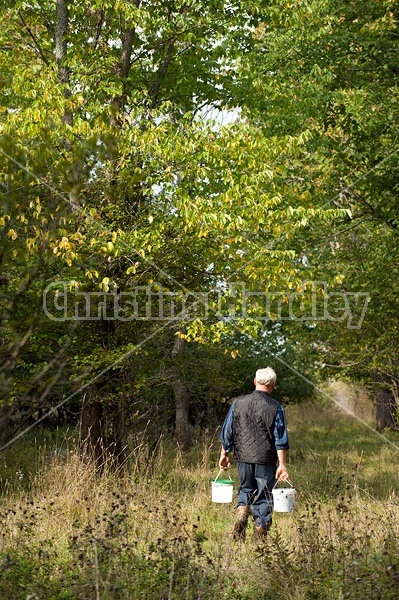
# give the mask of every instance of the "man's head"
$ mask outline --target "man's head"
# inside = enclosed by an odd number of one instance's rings
[[[267,388],[267,391],[270,392],[274,389],[276,382],[276,374],[274,370],[269,367],[265,367],[267,368],[257,369],[255,377],[254,382],[256,389],[260,389]]]

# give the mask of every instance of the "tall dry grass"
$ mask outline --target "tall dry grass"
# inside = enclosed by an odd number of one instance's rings
[[[101,473],[88,461],[83,462],[74,449],[73,441],[66,443],[62,451],[50,452],[48,447],[36,448],[32,476],[3,484],[0,512],[0,598],[15,599],[166,599],[251,599],[255,596],[266,599],[391,599],[399,597],[399,495],[397,469],[398,451],[332,408],[310,405],[287,408],[291,443],[290,475],[297,490],[295,509],[291,514],[275,514],[272,529],[264,544],[253,543],[251,524],[245,543],[234,543],[231,534],[235,506],[212,504],[210,480],[217,474],[218,436],[205,434],[190,454],[183,454],[167,440],[160,440],[155,448],[147,445],[144,439],[136,440],[124,469],[116,471],[106,464]],[[12,474],[18,465],[13,461]],[[231,477],[236,478],[234,466]]]

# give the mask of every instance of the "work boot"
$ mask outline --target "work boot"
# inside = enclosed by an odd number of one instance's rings
[[[265,528],[261,526],[255,525],[254,528],[254,532],[253,536],[254,542],[259,543],[260,543],[265,540],[268,532],[268,528]]]
[[[241,541],[245,540],[247,524],[248,524],[249,511],[247,506],[238,506],[236,510],[236,521],[234,527],[233,536],[234,540],[238,541],[241,540]]]

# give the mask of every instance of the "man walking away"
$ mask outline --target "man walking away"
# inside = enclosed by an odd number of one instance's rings
[[[220,436],[222,446],[219,463],[220,469],[227,470],[230,465],[229,453],[233,451],[240,483],[234,530],[234,540],[244,540],[250,512],[254,519],[254,538],[259,541],[265,537],[272,524],[273,501],[271,492],[277,480],[287,480],[289,476],[286,466],[286,457],[289,446],[284,410],[280,404],[271,397],[276,383],[276,374],[272,368],[257,369],[254,381],[255,389],[252,393],[235,399],[225,419]]]

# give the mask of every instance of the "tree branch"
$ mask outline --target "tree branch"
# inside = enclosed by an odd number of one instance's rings
[[[64,84],[64,94],[65,98],[69,98],[71,94],[69,87],[70,76],[69,69],[64,63],[65,61],[67,50],[67,36],[69,25],[69,17],[68,0],[57,0],[57,10],[55,34],[55,56],[58,68],[58,78],[61,83]],[[63,119],[65,123],[71,126],[73,125],[73,115],[71,110],[66,109],[64,113]]]
[[[151,109],[155,109],[158,101],[160,88],[163,81],[167,73],[171,59],[172,59],[174,47],[176,42],[176,38],[174,36],[169,43],[168,48],[165,59],[157,74],[157,78],[152,90],[152,96]]]
[[[23,25],[27,32],[31,38],[34,44],[34,45],[38,51],[40,56],[45,64],[49,67],[50,63],[49,61],[46,57],[37,39],[28,25],[24,19],[22,13],[18,10],[18,14]]]

